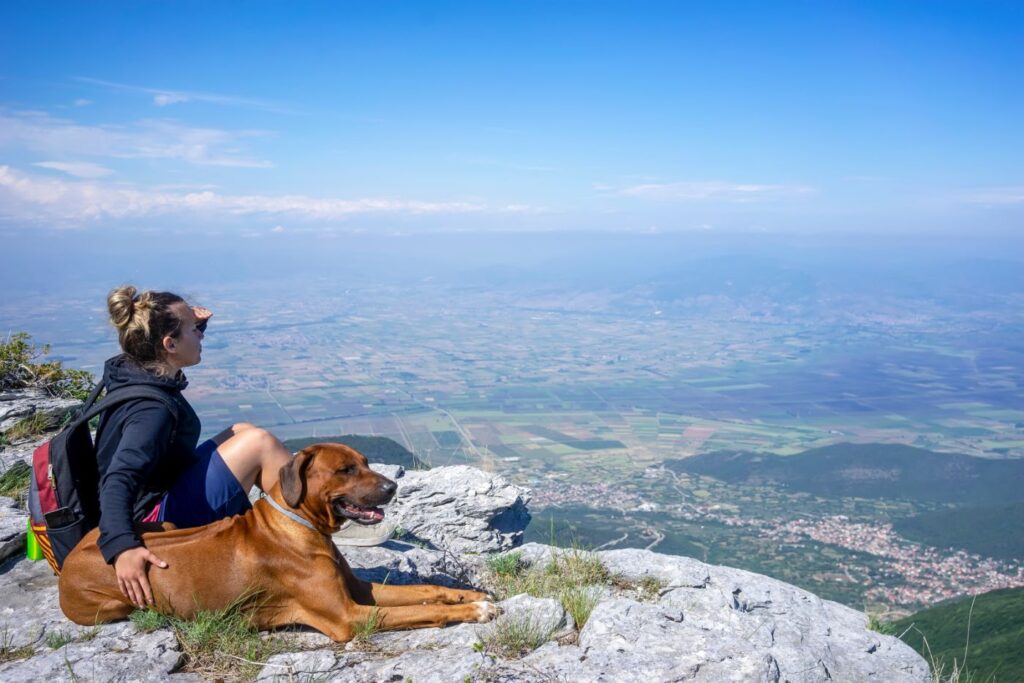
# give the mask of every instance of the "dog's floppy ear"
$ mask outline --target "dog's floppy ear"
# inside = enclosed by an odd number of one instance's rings
[[[316,452],[316,447],[309,447],[298,452],[290,463],[282,467],[279,471],[279,480],[283,497],[286,503],[293,508],[298,507],[304,497],[306,489],[306,471]]]

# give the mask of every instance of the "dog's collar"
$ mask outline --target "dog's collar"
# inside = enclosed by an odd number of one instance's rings
[[[292,520],[318,533],[323,534],[323,532],[314,525],[307,519],[283,507],[278,503],[270,495],[264,495],[263,499],[267,501],[273,508]]]

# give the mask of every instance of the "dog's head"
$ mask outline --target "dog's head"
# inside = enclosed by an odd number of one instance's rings
[[[396,483],[370,469],[366,458],[353,448],[339,443],[322,443],[310,446],[298,452],[290,463],[282,467],[279,473],[279,480],[284,501],[293,508],[301,507],[314,517],[314,522],[335,530],[347,519],[363,524],[377,524],[385,517],[379,507],[391,501],[397,489]]]

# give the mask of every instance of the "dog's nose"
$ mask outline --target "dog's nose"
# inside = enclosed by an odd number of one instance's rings
[[[397,489],[397,484],[389,479],[384,479],[380,485],[380,490],[386,501],[390,501],[393,497]]]

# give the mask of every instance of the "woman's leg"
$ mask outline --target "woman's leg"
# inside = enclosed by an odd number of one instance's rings
[[[266,430],[247,423],[237,423],[214,437],[213,441],[217,444],[217,452],[246,492],[256,484],[264,491],[268,491],[277,483],[280,468],[292,461],[292,453],[274,436]]]

